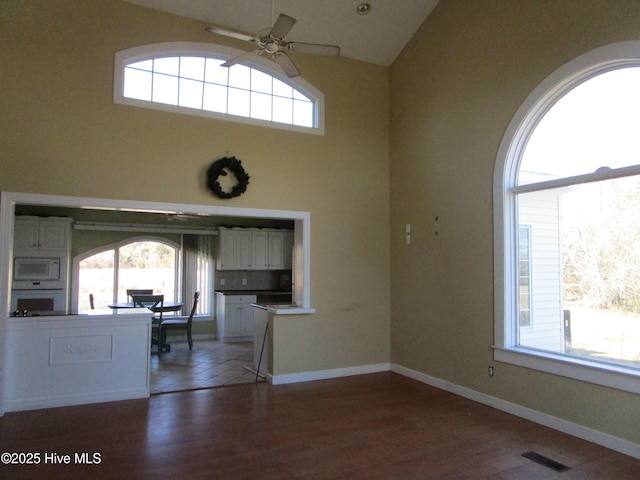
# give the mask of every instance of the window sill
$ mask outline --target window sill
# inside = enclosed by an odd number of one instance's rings
[[[522,348],[512,348],[494,347],[494,360],[506,363],[566,377],[633,393],[640,394],[640,370],[635,368],[609,364],[573,357],[530,349]]]

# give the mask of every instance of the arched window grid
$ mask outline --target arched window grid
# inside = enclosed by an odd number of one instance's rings
[[[269,127],[324,135],[324,95],[301,77],[288,79],[273,62],[257,56],[241,65],[226,68],[218,66],[243,51],[217,45],[185,43],[165,43],[141,46],[116,53],[114,73],[114,102],[122,104]],[[125,84],[127,74],[149,77],[149,87],[142,93],[131,93]],[[204,65],[203,73],[198,80],[183,71],[182,64],[201,59]],[[199,100],[187,99],[188,87],[203,91]],[[171,85],[170,98],[162,95],[167,91],[157,88],[159,80]],[[216,76],[210,75],[215,68],[227,75]],[[270,79],[269,89],[264,88],[264,79]],[[167,69],[166,61],[176,64]]]
[[[526,183],[519,183],[519,175],[524,153],[529,140],[541,121],[560,99],[579,86],[603,74],[625,68],[634,67],[640,68],[640,59],[626,59],[614,61],[605,62],[595,67],[585,69],[568,77],[564,81],[560,82],[546,94],[521,122],[520,131],[514,137],[508,156],[511,160],[507,161],[504,169],[505,189],[509,194],[517,194],[544,190],[636,175],[640,174],[640,158],[636,165],[591,172],[578,175],[570,175],[555,179]]]

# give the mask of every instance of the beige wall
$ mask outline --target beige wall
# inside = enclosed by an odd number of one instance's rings
[[[391,68],[391,147],[390,151],[391,191],[392,310],[391,361],[427,374],[638,443],[640,439],[640,400],[636,395],[494,362],[491,348],[494,332],[492,182],[497,151],[506,127],[525,97],[549,74],[573,58],[604,44],[640,38],[640,1],[500,0],[490,1],[442,0]],[[404,224],[412,223],[412,243],[405,245]],[[487,365],[495,364],[496,377],[487,376]]]
[[[145,44],[174,41],[215,42],[220,39],[204,31],[204,24],[113,0],[3,1],[0,7],[1,23],[0,62],[2,66],[1,158],[0,190],[132,200],[306,211],[311,212],[311,292],[316,314],[298,317],[286,335],[286,373],[347,367],[389,361],[389,290],[388,69],[342,58],[299,56],[294,59],[307,80],[326,95],[326,136],[317,136],[117,105],[112,102],[113,59],[116,51]],[[203,175],[210,162],[229,154],[241,159],[251,179],[247,192],[237,199],[218,200],[205,191]],[[246,49],[242,42],[225,44]]]
[[[3,2],[0,49],[3,101],[1,112],[0,190],[199,204],[302,210],[311,212],[312,248],[312,301],[316,315],[284,317],[277,325],[279,358],[286,360],[282,374],[373,364],[388,361],[639,443],[639,396],[502,364],[496,365],[496,377],[488,378],[485,368],[492,362],[493,312],[492,175],[497,149],[507,124],[526,95],[553,70],[582,53],[607,43],[640,38],[640,3],[636,1],[512,0],[483,1],[443,0],[390,70],[346,59],[295,58],[306,79],[326,94],[326,136],[320,137],[115,105],[111,101],[114,51],[160,41],[216,41],[199,23],[113,1],[53,1]],[[242,159],[252,179],[247,194],[227,202],[212,198],[202,186],[202,174],[208,163],[228,153]],[[412,223],[412,244],[404,244],[404,224]],[[156,168],[152,182],[146,181],[149,168]]]

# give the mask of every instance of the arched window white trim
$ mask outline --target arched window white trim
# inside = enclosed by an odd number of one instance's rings
[[[118,260],[119,250],[125,246],[141,242],[153,242],[165,245],[173,249],[175,253],[174,276],[174,290],[173,294],[175,299],[179,299],[180,293],[178,287],[180,284],[181,245],[166,238],[152,235],[136,235],[111,244],[103,245],[82,253],[72,258],[72,311],[78,311],[79,295],[80,263],[84,260],[98,254],[109,251],[114,251],[114,259],[113,298],[107,300],[111,304],[119,301],[123,302],[127,299],[117,297],[119,280],[119,264]]]
[[[518,216],[516,201],[518,194],[554,186],[558,187],[640,174],[640,166],[633,166],[607,171],[602,171],[535,184],[518,186],[519,167],[528,141],[539,122],[558,100],[577,85],[605,72],[631,66],[640,66],[640,41],[631,41],[601,47],[576,58],[550,75],[527,97],[509,124],[498,151],[494,174],[494,301],[495,321],[494,358],[499,361],[640,394],[640,372],[636,368],[591,361],[585,358],[568,356],[519,346],[516,320],[518,315],[516,269],[518,258],[517,244]]]
[[[125,97],[125,70],[128,65],[152,59],[162,59],[182,57],[201,57],[225,61],[245,52],[241,50],[219,45],[185,42],[169,42],[140,46],[118,52],[115,54],[113,103],[198,116],[253,125],[324,135],[324,95],[310,83],[299,77],[291,79],[286,76],[275,63],[257,56],[229,69],[248,67],[272,77],[277,85],[285,84],[293,89],[292,98],[284,99],[275,94],[265,94],[249,89],[254,97],[267,98],[289,104],[305,104],[306,113],[304,122],[298,122],[295,118],[278,120],[275,115],[269,119],[253,118],[249,115],[237,115],[204,109],[198,107],[192,108],[183,106]],[[278,107],[273,105],[272,112],[278,111]]]

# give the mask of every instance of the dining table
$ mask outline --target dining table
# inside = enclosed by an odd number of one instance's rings
[[[148,308],[148,309],[155,313],[164,312],[162,313],[182,311],[183,306],[183,302],[177,302],[165,301],[162,307],[156,306],[158,307]],[[117,303],[108,304],[108,307],[115,310],[124,309],[141,308],[139,304],[135,304],[132,302],[119,302]]]
[[[154,307],[145,307],[154,313],[163,313],[178,312],[182,310],[183,304],[182,302],[175,302],[167,301],[163,303],[162,307],[158,306]],[[132,302],[118,302],[116,303],[108,304],[108,307],[115,311],[126,309],[140,309],[140,304],[135,304]],[[164,342],[159,348],[170,351],[170,343]],[[152,345],[158,345],[159,343],[158,339],[152,339]],[[153,322],[154,325],[158,325],[160,322]]]

